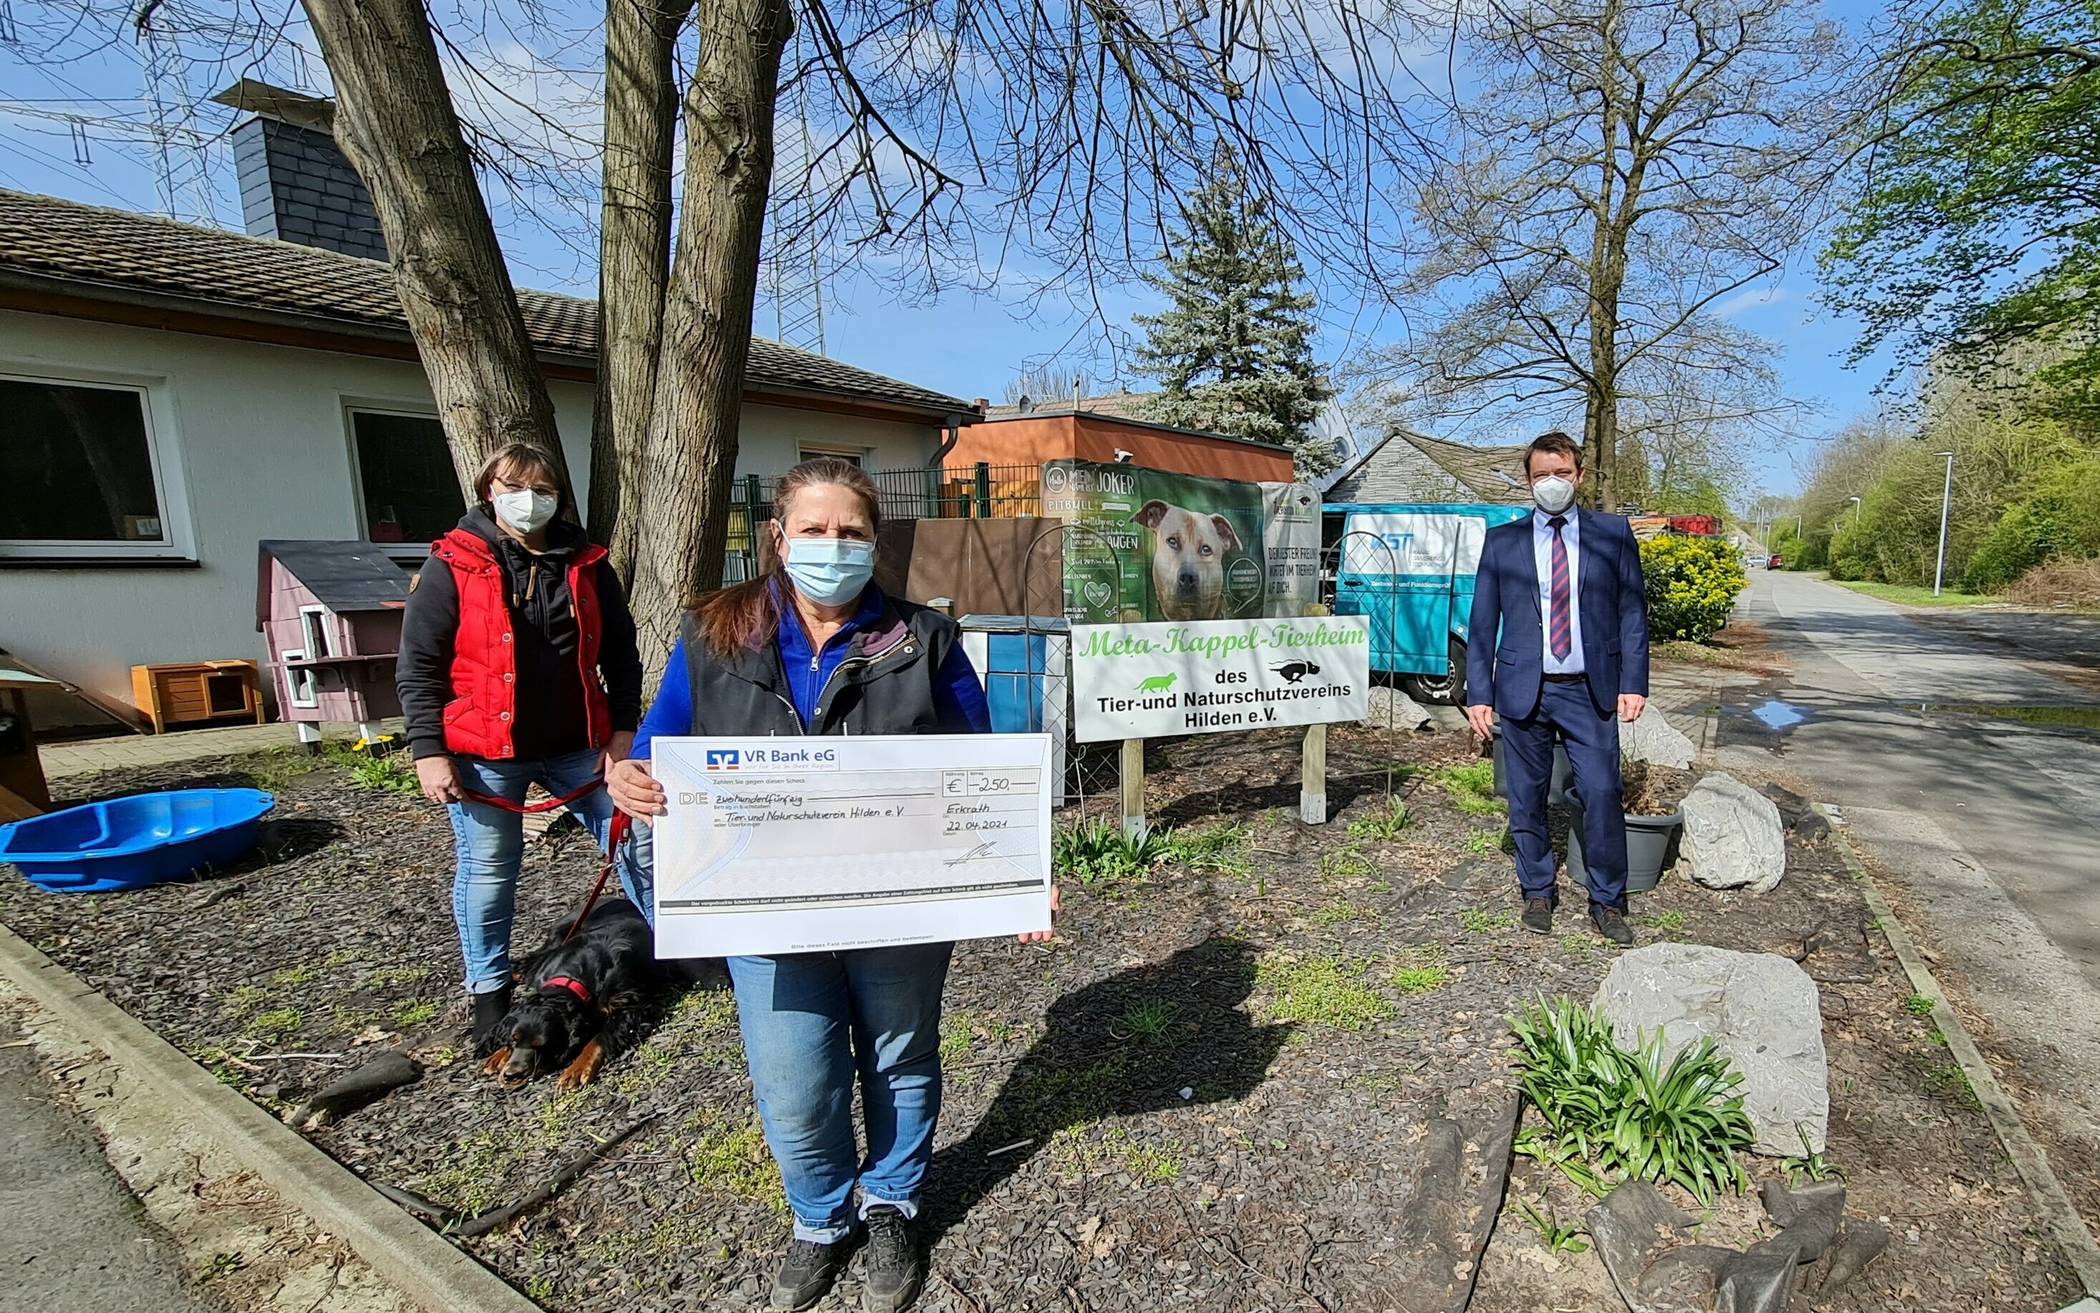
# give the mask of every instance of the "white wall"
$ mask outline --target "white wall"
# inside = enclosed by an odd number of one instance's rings
[[[362,536],[345,408],[358,403],[429,410],[431,396],[416,364],[0,310],[0,371],[145,385],[178,467],[196,564],[144,566],[119,563],[42,567],[0,560],[0,646],[60,677],[129,703],[132,665],[213,658],[265,658],[254,615],[256,542],[264,538],[350,539]],[[940,439],[937,428],[770,406],[750,406],[743,417],[738,472],[778,473],[796,462],[798,443],[864,451],[867,467],[883,469],[922,465]],[[556,382],[550,390],[579,497],[586,495],[592,390],[588,384]]]

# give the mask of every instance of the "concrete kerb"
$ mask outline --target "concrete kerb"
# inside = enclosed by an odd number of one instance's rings
[[[539,1306],[387,1200],[308,1141],[236,1091],[221,1084],[174,1047],[8,929],[0,925],[0,971],[26,995],[120,1065],[153,1082],[293,1206],[348,1244],[378,1275],[432,1313],[471,1309],[481,1313],[535,1313]]]
[[[2088,1296],[2061,1313],[2100,1312],[2100,1245],[2062,1188],[2040,1145],[2036,1143],[1914,943],[1865,868],[1841,826],[1841,813],[1818,803],[1814,809],[1830,823],[1833,843],[1858,883],[1882,933],[1896,953],[1915,993],[1933,1001],[1932,1018],[1978,1099],[2036,1207],[2038,1216],[2056,1241]]]

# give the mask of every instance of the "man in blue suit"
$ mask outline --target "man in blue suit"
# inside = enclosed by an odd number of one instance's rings
[[[1468,718],[1476,733],[1490,739],[1500,714],[1509,798],[1509,822],[1525,904],[1521,924],[1538,934],[1551,932],[1557,869],[1548,838],[1547,803],[1555,741],[1565,745],[1582,811],[1590,918],[1604,938],[1622,947],[1633,942],[1625,917],[1626,854],[1617,720],[1637,720],[1645,706],[1649,672],[1645,590],[1636,541],[1625,518],[1575,508],[1574,495],[1584,476],[1580,447],[1566,434],[1550,431],[1529,445],[1525,467],[1536,509],[1531,517],[1488,530],[1482,547],[1471,614],[1467,658]]]

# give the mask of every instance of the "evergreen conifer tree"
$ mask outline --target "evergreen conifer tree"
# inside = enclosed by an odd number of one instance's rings
[[[1161,314],[1136,316],[1147,337],[1135,354],[1138,371],[1160,379],[1164,386],[1148,408],[1147,417],[1159,423],[1221,432],[1292,447],[1300,477],[1312,477],[1331,469],[1338,459],[1332,443],[1312,436],[1310,429],[1331,392],[1317,375],[1311,352],[1313,294],[1295,290],[1304,277],[1291,241],[1276,223],[1264,199],[1250,191],[1233,160],[1221,154],[1209,182],[1182,207],[1182,228],[1163,257],[1164,270],[1145,279],[1168,295],[1172,306]]]

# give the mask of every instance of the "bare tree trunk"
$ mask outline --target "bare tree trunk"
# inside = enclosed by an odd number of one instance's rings
[[[606,7],[606,76],[599,310],[601,335],[592,433],[589,526],[592,536],[606,547],[623,585],[632,586],[639,521],[630,494],[640,477],[657,376],[672,229],[672,163],[678,107],[671,60],[677,36],[695,0],[608,0]]]
[[[1593,226],[1588,315],[1589,357],[1584,437],[1596,506],[1607,513],[1616,510],[1617,380],[1618,313],[1625,266],[1626,231],[1619,225],[1621,203],[1615,184],[1619,177],[1619,134],[1624,125],[1631,139],[1638,125],[1626,124],[1620,98],[1619,67],[1621,4],[1611,0],[1605,5],[1599,24],[1601,73],[1600,83],[1599,186],[1592,204]]]
[[[419,0],[301,0],[336,87],[335,138],[367,185],[388,247],[398,293],[435,400],[463,491],[491,450],[515,440],[547,449],[569,481],[552,407],[444,80],[427,14]]]
[[[679,227],[662,327],[661,360],[644,457],[651,485],[649,527],[638,537],[632,595],[644,664],[652,677],[662,670],[685,600],[720,583],[738,440],[738,428],[773,151],[773,122],[780,59],[791,24],[785,0],[725,0],[699,7],[697,61],[685,103],[686,160]]]

